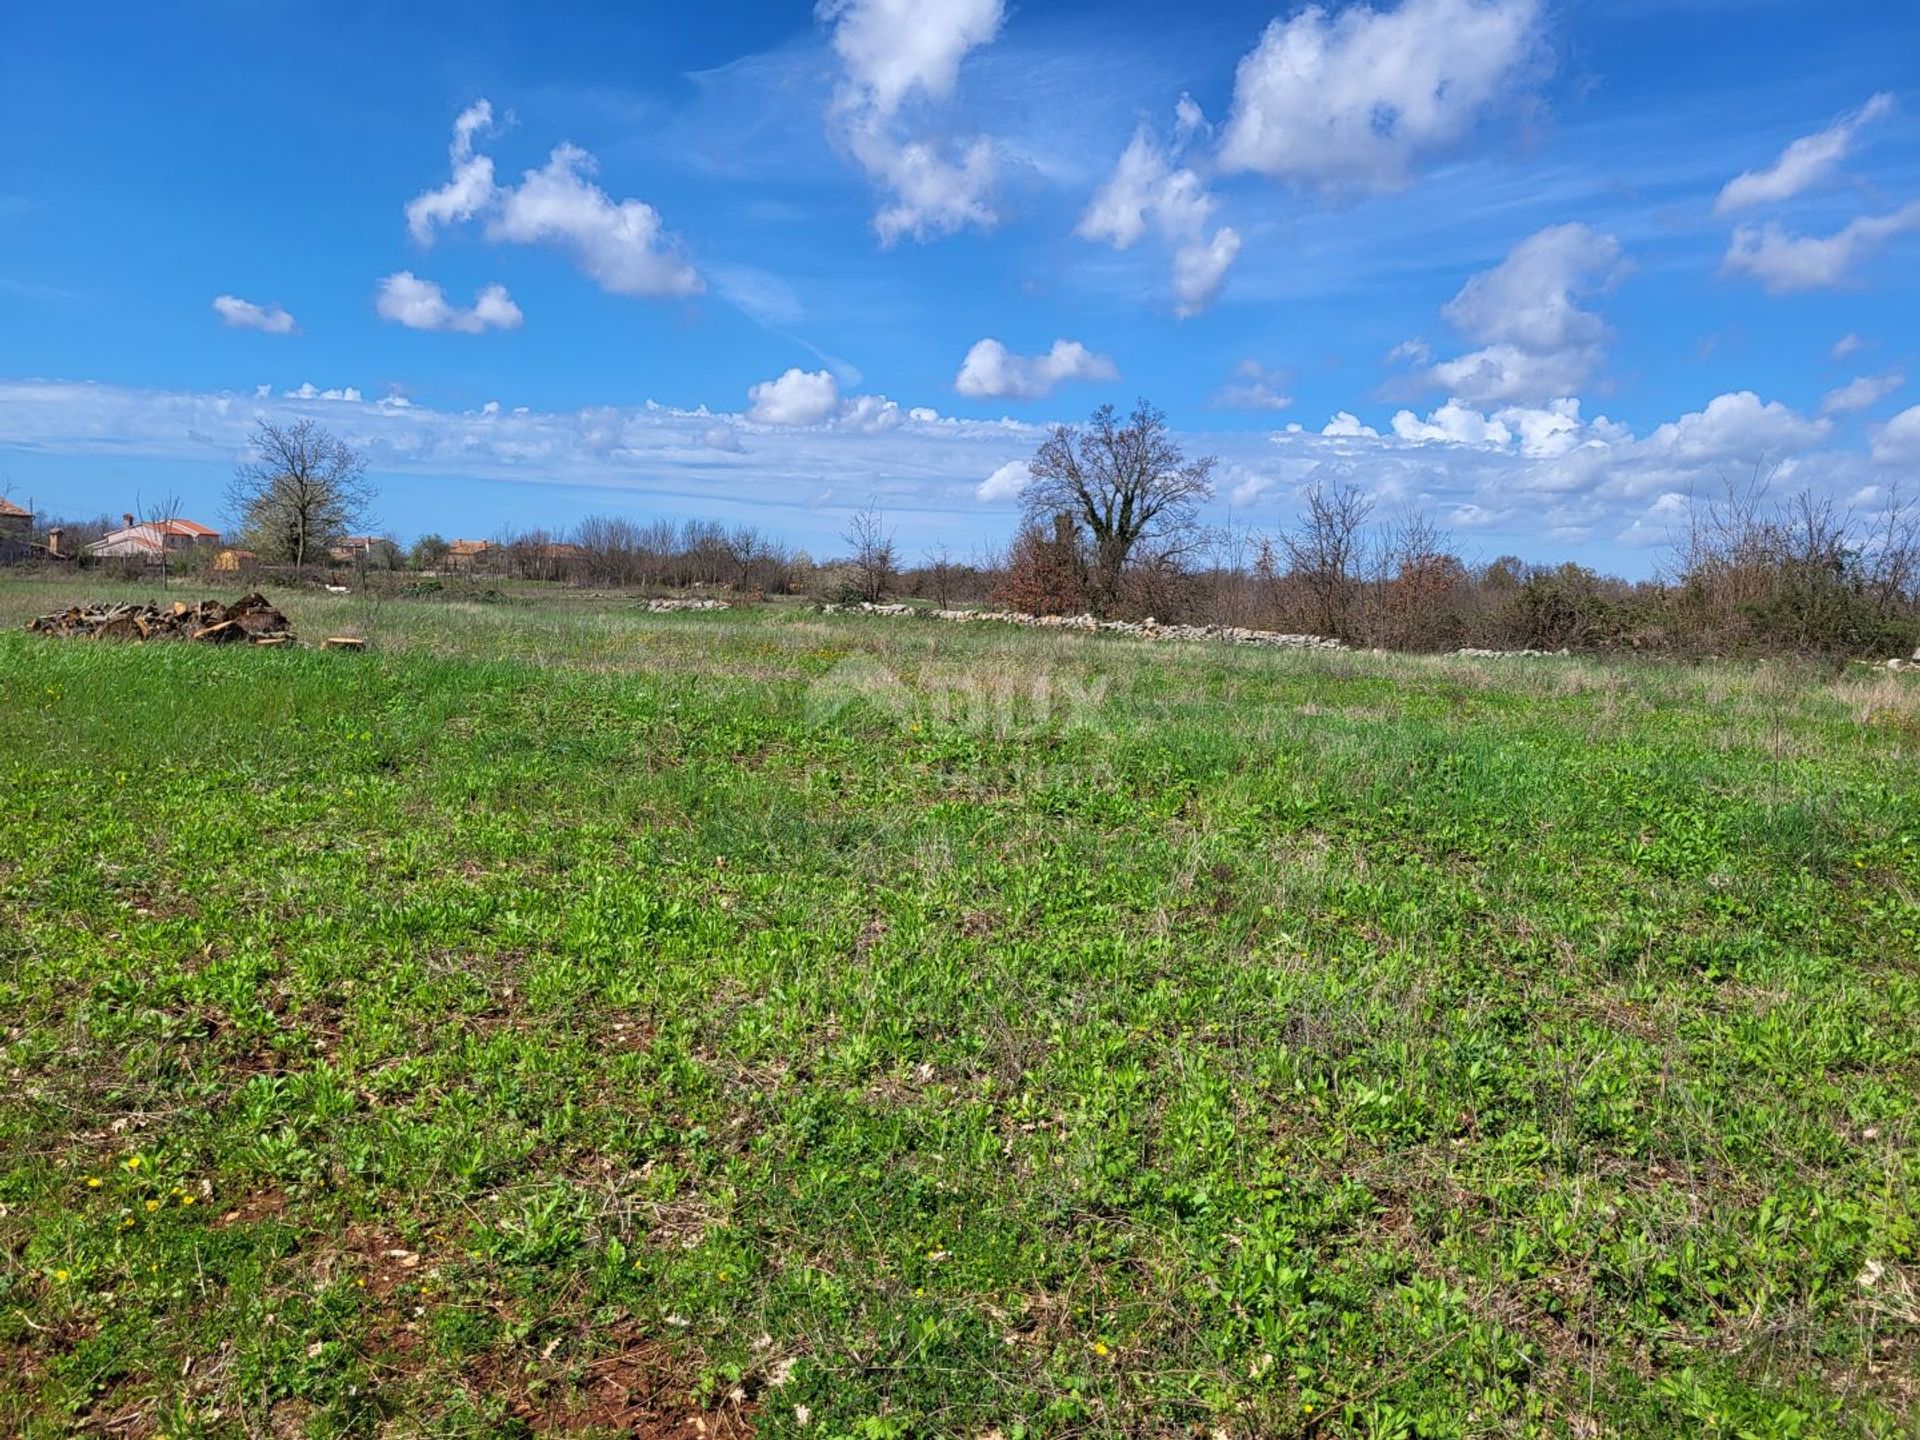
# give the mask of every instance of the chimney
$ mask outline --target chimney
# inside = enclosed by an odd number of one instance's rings
[[[47,532],[47,553],[51,558],[61,558],[61,544],[65,531],[59,527],[54,527]]]
[[[131,513],[127,512],[123,512],[123,522],[125,527],[131,529],[135,523],[135,516]]]

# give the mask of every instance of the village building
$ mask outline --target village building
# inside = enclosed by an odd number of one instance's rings
[[[85,551],[90,558],[141,561],[158,563],[166,556],[195,549],[200,546],[217,545],[220,538],[218,531],[187,519],[173,519],[139,522],[130,514],[125,514],[123,527],[88,545]]]
[[[484,567],[495,548],[490,542],[484,540],[456,539],[448,546],[443,563],[448,571],[472,573]]]
[[[338,564],[365,564],[372,560],[376,547],[382,543],[380,537],[368,535],[345,536],[329,547],[329,557]]]

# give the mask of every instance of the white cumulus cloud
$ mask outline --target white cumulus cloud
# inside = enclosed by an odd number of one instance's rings
[[[1195,239],[1178,247],[1174,253],[1173,282],[1176,314],[1182,318],[1197,314],[1207,308],[1218,293],[1241,247],[1241,236],[1232,226],[1221,226],[1209,237]]]
[[[561,251],[606,292],[641,298],[668,298],[696,294],[705,288],[701,276],[683,256],[677,239],[665,231],[658,210],[638,199],[615,200],[590,179],[597,167],[593,156],[571,144],[556,145],[543,168],[526,170],[517,186],[498,186],[491,158],[474,152],[474,139],[492,126],[492,107],[482,99],[457,116],[450,152],[453,176],[445,185],[417,196],[405,209],[410,230],[421,243],[430,243],[439,227],[485,218],[485,235],[490,242],[546,245]]]
[[[1417,162],[1465,141],[1484,115],[1519,95],[1540,67],[1544,29],[1542,0],[1405,0],[1395,8],[1378,10],[1359,3],[1332,13],[1318,4],[1268,26],[1257,46],[1240,61],[1220,154],[1221,167],[1307,183],[1332,191],[1389,190],[1406,185]]]
[[[441,285],[402,270],[384,278],[379,284],[375,301],[376,312],[384,319],[415,330],[479,333],[489,329],[510,330],[520,328],[524,316],[504,286],[495,283],[480,291],[473,305],[463,310],[449,302]]]
[[[431,244],[438,227],[469,220],[493,203],[496,194],[492,159],[474,152],[475,137],[491,129],[493,114],[490,103],[482,98],[457,115],[449,151],[451,177],[445,185],[426,191],[407,204],[405,212],[410,232],[420,244]]]
[[[556,146],[544,168],[526,171],[519,186],[505,192],[498,212],[487,227],[487,238],[525,244],[547,243],[570,255],[581,270],[610,293],[646,298],[685,296],[704,288],[698,273],[677,254],[654,207],[632,198],[616,202],[588,179],[596,167],[592,156],[570,144]]]
[[[1920,201],[1914,201],[1889,214],[1856,218],[1833,235],[1822,237],[1795,235],[1772,221],[1763,227],[1739,226],[1734,232],[1722,265],[1725,271],[1750,274],[1774,294],[1843,286],[1852,280],[1855,267],[1893,237],[1920,230]]]
[[[841,407],[838,383],[830,371],[806,372],[794,366],[775,379],[755,384],[749,388],[748,419],[757,423],[786,426],[816,425],[833,417]]]
[[[1727,461],[1754,461],[1782,456],[1808,447],[1825,438],[1832,428],[1829,420],[1805,418],[1779,401],[1762,401],[1754,391],[1739,391],[1715,396],[1703,409],[1659,426],[1639,447],[1644,455],[1698,464]]]
[[[1881,428],[1875,438],[1872,450],[1872,458],[1877,464],[1907,466],[1920,464],[1920,404],[1898,413]]]
[[[1863,125],[1889,114],[1895,107],[1894,97],[1884,92],[1872,96],[1866,104],[1821,132],[1792,141],[1769,168],[1741,173],[1725,185],[1716,199],[1715,214],[1726,214],[1756,206],[1783,201],[1831,178],[1851,148],[1855,134]]]
[[[999,502],[1016,498],[1031,479],[1029,462],[1024,460],[1013,460],[1001,465],[984,481],[976,488],[976,498],[984,502]]]
[[[1392,418],[1392,432],[1400,439],[1415,442],[1429,442],[1504,447],[1512,440],[1512,433],[1506,425],[1456,401],[1449,400],[1423,421],[1410,410],[1401,410]]]
[[[1565,396],[1583,384],[1599,364],[1608,330],[1603,318],[1580,304],[1584,297],[1611,284],[1623,270],[1618,240],[1577,222],[1546,228],[1518,243],[1499,266],[1470,278],[1442,313],[1462,335],[1482,348],[1432,366],[1427,377],[1454,397],[1478,403],[1532,401]]]
[[[990,198],[997,172],[994,145],[984,138],[954,138],[926,128],[926,114],[952,98],[965,55],[994,41],[1005,18],[1004,0],[821,0],[816,15],[833,26],[832,42],[844,70],[830,112],[834,133],[885,195],[874,224],[885,246],[907,236],[923,240],[971,226],[990,227],[998,221]],[[913,124],[902,113],[909,100],[921,102]]]
[[[225,325],[235,328],[249,328],[272,334],[291,334],[297,331],[297,323],[290,313],[279,305],[262,306],[229,294],[221,294],[212,301],[212,307]]]
[[[833,46],[842,61],[850,81],[861,88],[870,104],[883,115],[894,115],[908,97],[918,90],[936,101],[950,98],[957,83],[961,61],[970,50],[993,42],[1004,20],[1004,0],[822,0],[817,14],[834,25]]]
[[[1128,249],[1152,228],[1172,249],[1175,310],[1182,317],[1198,313],[1212,303],[1241,247],[1239,232],[1229,226],[1207,229],[1217,203],[1196,171],[1179,160],[1179,150],[1204,124],[1204,117],[1190,98],[1184,96],[1176,116],[1176,147],[1163,146],[1145,124],[1141,126],[1084,212],[1074,232],[1082,238],[1109,244],[1118,251]]]
[[[1351,412],[1341,411],[1336,413],[1322,429],[1320,433],[1325,437],[1348,439],[1368,438],[1379,439],[1379,432],[1375,429],[1365,425]]]
[[[1011,352],[998,339],[984,338],[970,347],[955,381],[955,389],[962,395],[977,399],[996,398],[1036,399],[1047,395],[1062,382],[1118,379],[1119,372],[1110,359],[1089,351],[1081,342],[1057,339],[1047,353],[1026,357]]]
[[[1409,443],[1426,444],[1438,443],[1510,451],[1533,460],[1556,460],[1585,447],[1591,452],[1604,451],[1631,438],[1629,431],[1602,416],[1589,422],[1582,419],[1580,400],[1562,396],[1542,406],[1508,406],[1487,414],[1454,399],[1444,403],[1423,419],[1410,409],[1398,412],[1390,422],[1394,436]]]

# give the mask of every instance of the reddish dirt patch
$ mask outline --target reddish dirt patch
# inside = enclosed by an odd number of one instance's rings
[[[235,1225],[255,1224],[283,1219],[289,1203],[285,1195],[277,1191],[265,1191],[242,1197],[229,1205],[214,1223],[217,1228]]]
[[[754,1434],[750,1406],[743,1396],[727,1399],[714,1409],[701,1408],[689,1396],[684,1363],[628,1325],[613,1336],[614,1352],[572,1368],[573,1383],[536,1402],[523,1387],[507,1387],[511,1409],[540,1433],[573,1433],[585,1431],[617,1431],[646,1440],[744,1440]]]
[[[390,1232],[368,1224],[357,1224],[349,1227],[341,1238],[339,1250],[346,1259],[350,1272],[372,1300],[385,1303],[403,1286],[417,1283],[427,1275],[427,1258]]]
[[[596,1037],[600,1049],[610,1052],[627,1051],[643,1051],[650,1047],[655,1035],[655,1027],[650,1017],[636,1011],[619,1011],[607,1016]]]
[[[962,916],[958,928],[961,935],[970,938],[978,938],[992,934],[998,927],[998,923],[993,915],[986,910],[974,909],[966,911]]]
[[[879,942],[888,933],[889,927],[883,916],[874,915],[866,922],[857,938],[854,949],[854,958],[864,960]]]

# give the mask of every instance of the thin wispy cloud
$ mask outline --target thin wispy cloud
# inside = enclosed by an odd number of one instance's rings
[[[1715,200],[1715,213],[1724,215],[1762,205],[1777,204],[1835,178],[1841,161],[1849,154],[1859,129],[1892,113],[1896,105],[1892,94],[1878,93],[1863,106],[1820,132],[1794,140],[1768,168],[1744,172],[1728,182]]]
[[[1895,238],[1920,233],[1920,199],[1886,214],[1855,218],[1830,236],[1797,234],[1772,221],[1761,227],[1742,226],[1735,230],[1722,264],[1726,273],[1749,275],[1774,294],[1845,287],[1857,281],[1859,268]]]
[[[212,308],[223,324],[231,328],[250,329],[269,334],[288,335],[296,333],[298,326],[292,314],[279,305],[260,305],[230,294],[223,294],[213,298]]]

